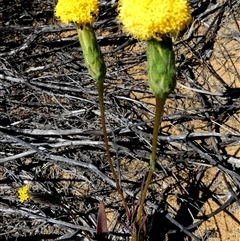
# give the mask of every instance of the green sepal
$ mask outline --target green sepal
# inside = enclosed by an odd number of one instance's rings
[[[104,80],[106,72],[106,68],[102,53],[98,44],[95,33],[91,25],[86,25],[81,27],[77,27],[78,34],[80,43],[82,50],[85,62],[86,65],[90,74],[94,80],[98,85],[103,85]]]
[[[161,41],[154,39],[149,40],[147,44],[147,59],[148,81],[151,90],[156,97],[162,98],[166,98],[174,89],[176,85],[175,63],[175,59],[172,42],[171,38],[164,36]]]

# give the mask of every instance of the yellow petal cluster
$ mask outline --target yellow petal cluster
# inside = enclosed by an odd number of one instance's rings
[[[123,31],[137,39],[142,40],[148,40],[154,38],[160,40],[162,35],[166,35],[170,37],[174,37],[189,24],[190,24],[192,20],[188,3],[188,0],[119,0],[118,11],[118,20],[122,25]]]
[[[29,188],[29,186],[27,185],[26,185],[22,186],[22,187],[18,189],[19,201],[22,203],[28,199],[30,197],[28,192]]]
[[[99,12],[98,1],[99,0],[58,0],[58,2],[55,8],[55,16],[59,18],[63,23],[74,23],[80,26],[89,23],[93,23],[95,20]]]

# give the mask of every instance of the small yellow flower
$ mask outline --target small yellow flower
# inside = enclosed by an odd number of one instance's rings
[[[118,11],[119,12],[118,21],[123,25],[122,27],[125,32],[140,40],[148,40],[152,38],[159,40],[161,40],[161,36],[166,35],[170,37],[176,37],[178,33],[186,27],[192,20],[188,3],[188,0],[119,0]]]
[[[66,23],[74,23],[80,26],[89,23],[93,23],[95,20],[99,12],[98,4],[98,0],[58,0],[58,2],[55,8],[55,15],[60,18],[61,22]]]
[[[22,187],[18,189],[19,201],[22,203],[28,199],[30,197],[28,192],[29,188],[29,186],[27,185],[26,185],[22,186]]]

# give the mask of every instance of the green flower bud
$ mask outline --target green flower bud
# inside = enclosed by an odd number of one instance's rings
[[[80,43],[82,50],[85,62],[86,65],[90,74],[94,80],[98,85],[103,85],[104,80],[106,72],[106,68],[102,53],[99,46],[93,29],[91,25],[85,25],[81,27],[77,27],[78,34]]]
[[[152,39],[147,42],[147,59],[148,81],[151,90],[155,96],[163,99],[167,97],[174,89],[176,85],[175,64],[173,46],[171,38],[165,36],[160,40]]]

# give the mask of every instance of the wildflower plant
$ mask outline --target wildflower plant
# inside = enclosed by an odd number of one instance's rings
[[[29,185],[25,185],[21,187],[18,189],[19,202],[20,201],[22,203],[26,201],[30,198],[29,191]]]
[[[176,75],[174,50],[173,45],[173,41],[178,35],[192,20],[188,3],[188,0],[124,0],[120,0],[118,7],[118,21],[122,26],[123,31],[137,39],[147,41],[147,59],[148,81],[150,88],[156,99],[156,105],[154,125],[152,144],[152,152],[150,158],[150,165],[148,174],[142,194],[140,203],[136,218],[136,228],[138,228],[141,218],[148,188],[155,168],[157,145],[157,141],[160,124],[164,106],[167,96],[174,90],[176,83]],[[134,237],[134,241],[139,238]]]
[[[89,72],[96,84],[98,91],[99,101],[101,116],[104,139],[108,161],[110,166],[110,168],[116,183],[117,190],[121,197],[123,202],[124,207],[127,213],[128,213],[127,205],[124,197],[123,192],[120,186],[118,178],[114,168],[110,153],[106,128],[103,93],[104,89],[103,86],[106,73],[106,68],[103,56],[99,46],[97,40],[92,24],[98,16],[99,12],[98,0],[58,0],[55,10],[55,15],[59,18],[62,23],[75,23],[78,34],[79,40],[81,46],[84,59]]]

